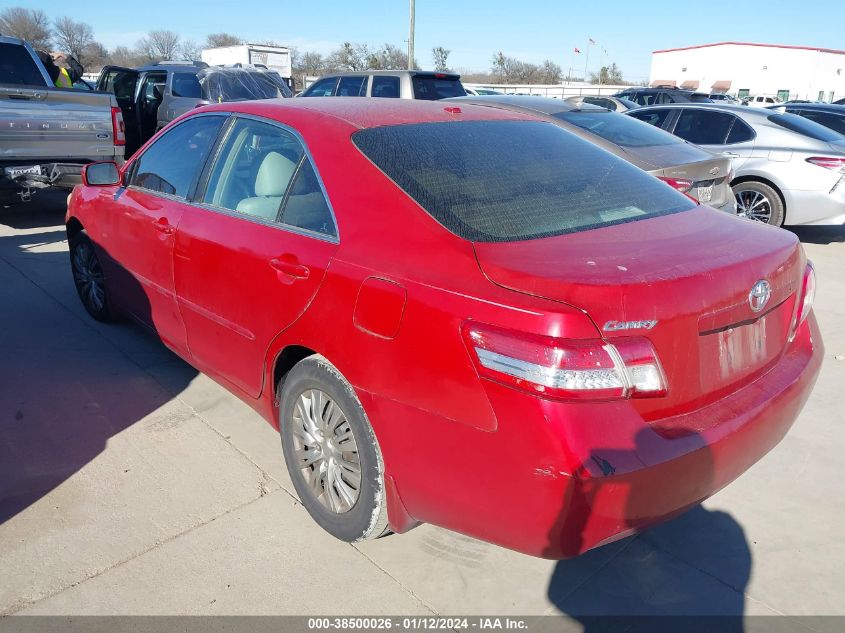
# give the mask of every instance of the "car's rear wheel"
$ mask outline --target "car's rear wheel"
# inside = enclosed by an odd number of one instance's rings
[[[758,181],[746,181],[732,186],[737,202],[737,214],[742,217],[776,226],[782,226],[784,219],[784,205],[779,195],[773,188],[766,184]]]
[[[387,516],[384,489],[383,462],[377,440],[354,390],[333,365],[320,355],[313,355],[299,362],[285,377],[281,385],[280,428],[283,449],[288,470],[303,505],[317,523],[336,538],[350,542],[381,536],[387,529]]]
[[[69,239],[70,260],[74,283],[78,294],[87,312],[98,321],[109,322],[116,320],[110,304],[105,281],[105,276],[94,246],[84,229]]]

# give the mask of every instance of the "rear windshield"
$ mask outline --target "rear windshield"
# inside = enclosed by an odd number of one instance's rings
[[[617,145],[624,147],[641,147],[663,145],[684,144],[681,140],[671,134],[642,121],[618,113],[607,112],[570,111],[555,113],[554,117],[570,123]]]
[[[412,79],[414,94],[415,99],[434,100],[467,95],[458,77],[439,77],[432,75],[415,75]]]
[[[693,93],[689,95],[690,101],[700,103],[708,103],[712,102],[708,95],[701,93]]]
[[[538,121],[466,121],[462,122],[427,123],[370,128],[355,133],[352,138],[357,147],[426,211],[450,231],[467,240],[483,242],[517,241],[557,235],[683,211],[694,207],[688,198],[623,160],[554,125]]]
[[[27,49],[23,46],[14,44],[2,43],[0,47],[0,84],[30,85],[37,86],[45,86],[45,80],[40,72],[38,67]]]
[[[824,126],[798,115],[786,113],[787,114],[774,114],[767,117],[769,121],[787,129],[820,141],[829,142],[843,141],[845,138],[840,134]]]

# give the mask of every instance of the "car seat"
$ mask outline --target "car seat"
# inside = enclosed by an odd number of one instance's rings
[[[276,152],[270,152],[263,159],[257,172],[254,188],[255,196],[241,200],[237,205],[236,210],[243,213],[272,220],[276,220],[281,201],[296,168],[296,164],[286,157]]]

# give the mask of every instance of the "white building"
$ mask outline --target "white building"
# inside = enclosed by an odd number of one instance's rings
[[[831,101],[845,96],[845,51],[821,48],[734,42],[723,42],[681,48],[653,51],[650,75],[650,85],[673,85],[705,92],[723,92],[742,97],[759,95],[778,96],[783,100],[796,99]]]

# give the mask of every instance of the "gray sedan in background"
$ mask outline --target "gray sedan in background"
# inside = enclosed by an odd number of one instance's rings
[[[607,109],[588,104],[541,97],[505,95],[501,96],[469,97],[455,98],[447,100],[527,113],[549,121],[622,158],[653,175],[699,202],[732,214],[736,212],[736,204],[730,186],[730,160],[713,154],[683,141],[672,135]]]
[[[845,136],[801,116],[764,109],[712,104],[674,104],[641,108],[625,114],[675,134],[683,139],[731,159],[734,177],[731,184],[736,195],[740,214],[752,219],[774,225],[825,224],[845,224]]]

